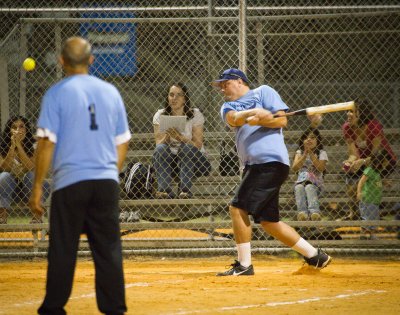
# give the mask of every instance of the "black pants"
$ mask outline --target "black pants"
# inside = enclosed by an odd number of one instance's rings
[[[96,270],[95,280],[97,304],[100,311],[106,314],[122,314],[126,311],[124,281],[122,262],[122,251],[118,215],[119,185],[113,180],[90,180],[76,183],[54,192],[52,196],[50,215],[50,231],[46,293],[44,301],[38,311],[39,314],[66,314],[64,307],[71,293],[79,243],[80,235],[83,231],[87,234]]]

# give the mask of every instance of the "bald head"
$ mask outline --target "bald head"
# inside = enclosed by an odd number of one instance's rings
[[[89,66],[90,62],[91,54],[91,46],[88,41],[81,37],[69,37],[65,42],[62,48],[61,55],[64,62],[64,66],[74,68],[81,67],[85,67]]]

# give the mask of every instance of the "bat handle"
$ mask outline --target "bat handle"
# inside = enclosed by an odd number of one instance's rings
[[[307,115],[307,110],[305,109],[300,109],[302,110],[298,110],[293,112],[289,112],[282,114],[278,114],[278,113],[273,115],[274,118],[277,117],[293,116],[300,115]]]

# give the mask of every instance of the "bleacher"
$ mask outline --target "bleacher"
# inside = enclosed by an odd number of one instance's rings
[[[223,205],[228,204],[236,186],[240,181],[240,176],[221,176],[218,172],[220,153],[220,148],[222,141],[232,146],[234,134],[230,132],[206,132],[204,140],[213,169],[209,176],[199,178],[195,181],[193,189],[193,199],[187,200],[174,199],[166,200],[121,200],[121,206],[132,210],[139,210],[144,218],[157,220],[154,216],[158,213],[164,216],[163,208],[167,206],[171,218],[175,214],[172,208],[176,206],[177,210],[183,207],[190,208],[200,208],[195,216],[189,211],[185,211],[185,215],[182,217],[181,211],[176,210],[177,216],[181,216],[182,221],[201,215],[202,211],[220,212]],[[322,130],[321,133],[324,140],[324,148],[328,154],[329,161],[325,177],[325,188],[324,193],[320,199],[321,207],[328,219],[335,219],[339,213],[327,213],[326,210],[333,207],[343,209],[348,201],[345,189],[344,174],[341,168],[341,163],[347,156],[347,148],[343,139],[341,130]],[[131,146],[128,159],[150,164],[154,147],[154,137],[152,133],[133,135]],[[296,175],[291,172],[289,178],[283,186],[281,191],[282,217],[294,219],[296,213],[295,209],[293,188]],[[384,191],[383,206],[389,209],[396,203],[400,201],[400,175],[397,170],[388,180]],[[297,141],[302,131],[286,131],[284,135],[291,159],[297,147]],[[386,129],[385,133],[397,156],[400,156],[400,134],[398,129]]]
[[[123,242],[129,242],[129,245],[144,248],[155,239],[140,240],[134,237],[135,233],[148,230],[185,229],[207,234],[207,238],[215,241],[232,239],[228,209],[228,204],[240,179],[240,175],[230,176],[221,176],[218,171],[220,152],[222,142],[232,145],[234,136],[232,132],[206,132],[204,139],[213,168],[211,175],[195,179],[192,199],[144,199],[134,200],[128,199],[122,193],[120,203],[122,211],[136,212],[140,218],[138,222],[121,223],[122,234],[126,236]],[[345,189],[344,174],[341,169],[341,163],[347,156],[347,149],[340,130],[321,130],[324,141],[324,147],[328,154],[329,162],[325,177],[325,191],[320,200],[323,221],[313,222],[308,221],[302,222],[296,221],[296,209],[293,190],[296,174],[291,172],[288,179],[282,188],[280,197],[281,209],[281,218],[294,227],[300,229],[318,228],[327,231],[341,231],[346,234],[346,238],[339,241],[345,246],[351,246],[352,235],[357,233],[362,226],[379,225],[383,236],[376,245],[399,246],[399,241],[395,239],[395,229],[400,223],[394,220],[393,206],[400,201],[400,173],[398,169],[390,176],[384,189],[384,195],[382,204],[381,221],[374,222],[368,221],[337,221],[347,210],[348,199]],[[33,232],[33,236],[17,240],[9,239],[0,239],[1,244],[6,242],[33,243],[35,250],[46,248],[48,223],[27,224],[14,224],[0,225],[0,232],[12,231],[17,232]],[[153,133],[133,134],[127,161],[133,160],[145,163],[150,163],[155,144]],[[397,156],[400,156],[400,129],[386,129],[385,133]],[[297,147],[297,141],[302,131],[285,131],[285,139],[292,158]],[[170,245],[189,246],[180,240],[168,240]],[[370,246],[372,242],[357,240],[358,244]],[[255,234],[259,236],[263,234],[256,225]],[[196,240],[196,246],[207,246]],[[326,240],[327,244],[331,244],[332,240]]]

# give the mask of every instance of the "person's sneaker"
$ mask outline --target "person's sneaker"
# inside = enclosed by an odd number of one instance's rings
[[[305,262],[310,266],[316,267],[314,268],[316,269],[322,269],[329,265],[329,264],[332,260],[332,258],[327,254],[319,248],[318,247],[318,252],[315,256],[310,258],[304,257]]]
[[[40,217],[33,216],[29,223],[32,224],[36,224],[43,223],[43,219]]]
[[[188,199],[192,198],[192,193],[190,192],[180,192],[179,197],[179,199]]]
[[[371,233],[364,233],[360,235],[360,240],[379,240],[379,239],[375,234]]]
[[[129,216],[129,213],[126,211],[122,211],[119,216],[119,221],[122,223],[126,222]]]
[[[311,220],[314,221],[319,221],[321,220],[321,216],[320,213],[314,212],[316,213],[312,213],[310,217]]]
[[[169,199],[170,197],[168,193],[167,192],[163,192],[157,191],[155,196],[157,200],[158,199]]]
[[[308,218],[308,216],[306,212],[301,211],[301,213],[300,211],[297,215],[297,220],[300,221],[306,221]]]
[[[361,219],[359,215],[357,213],[351,212],[345,216],[341,218],[336,220],[337,221],[357,221]]]
[[[250,275],[254,275],[254,270],[253,265],[251,265],[247,267],[242,266],[239,261],[235,260],[235,262],[229,266],[231,266],[231,268],[230,269],[224,272],[217,273],[216,276],[235,276]]]
[[[127,218],[126,222],[138,222],[140,221],[139,212],[140,211],[133,211],[129,213],[129,217]]]

